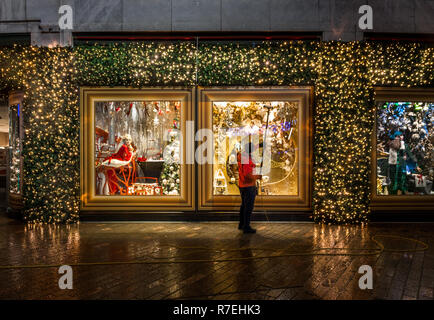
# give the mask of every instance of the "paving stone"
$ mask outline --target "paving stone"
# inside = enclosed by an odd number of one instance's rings
[[[310,223],[253,223],[259,232],[254,235],[244,235],[238,231],[236,223],[82,223],[70,226],[28,226],[0,215],[0,265],[16,265],[14,269],[0,269],[0,299],[191,299],[275,299],[279,300],[302,299],[401,299],[405,300],[424,299],[434,299],[434,224],[371,224],[366,227],[352,226],[323,226]],[[430,246],[425,252],[383,252],[375,256],[360,255],[362,248],[376,248],[370,237],[377,234],[396,235],[422,240]],[[59,275],[57,268],[23,268],[22,265],[61,264],[72,264],[82,262],[95,262],[100,264],[73,266],[73,290],[61,290],[58,286]],[[358,285],[359,277],[358,268],[365,263],[373,268],[374,290],[361,290]],[[290,252],[307,252],[320,248],[331,248],[323,253],[338,248],[360,253],[352,256],[334,255],[284,255]],[[418,245],[404,240],[385,238],[380,240],[389,249],[414,249]],[[182,260],[181,263],[166,263],[174,260]],[[207,262],[196,262],[191,260],[207,260]],[[283,255],[279,257],[268,257],[271,255]]]

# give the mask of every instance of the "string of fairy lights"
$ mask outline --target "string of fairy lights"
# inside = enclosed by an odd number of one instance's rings
[[[0,48],[0,89],[22,89],[25,93],[24,109],[25,135],[23,148],[24,162],[24,218],[31,223],[64,223],[77,221],[79,216],[80,183],[79,148],[79,86],[121,86],[132,87],[161,86],[210,86],[313,85],[315,89],[313,191],[314,221],[324,223],[365,223],[369,217],[371,145],[370,138],[374,122],[373,86],[386,86],[409,87],[434,85],[434,49],[418,43],[324,42],[287,41],[251,43],[202,43],[196,48],[195,43],[186,41],[173,43],[154,42],[80,45],[73,48],[43,48],[20,46]]]

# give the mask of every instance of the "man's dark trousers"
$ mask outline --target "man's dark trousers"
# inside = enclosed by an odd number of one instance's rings
[[[240,209],[240,224],[239,224],[242,229],[249,229],[250,227],[250,221],[252,212],[254,207],[254,203],[256,195],[256,189],[255,185],[250,187],[244,187],[240,188],[239,187],[241,196],[242,202]]]

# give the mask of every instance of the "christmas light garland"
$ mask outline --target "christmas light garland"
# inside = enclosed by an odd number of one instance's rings
[[[120,86],[143,87],[147,86],[238,85],[260,86],[265,85],[311,85],[315,86],[313,191],[314,221],[326,223],[362,223],[367,221],[369,216],[371,144],[370,138],[374,121],[373,86],[383,85],[401,87],[434,86],[434,49],[417,43],[323,42],[287,42],[241,43],[201,43],[197,49],[193,42],[159,43],[126,43],[102,45],[79,45],[73,48],[43,48],[20,46],[0,48],[0,89],[22,89],[25,93],[23,105],[25,133],[23,148],[24,162],[24,219],[29,222],[58,223],[76,222],[79,216],[79,86]]]

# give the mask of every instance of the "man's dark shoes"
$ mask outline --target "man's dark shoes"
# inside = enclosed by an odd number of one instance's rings
[[[238,225],[238,230],[242,230],[243,229],[243,225],[241,224]]]
[[[254,229],[250,227],[243,229],[243,233],[246,234],[252,234],[256,233],[256,229]]]

